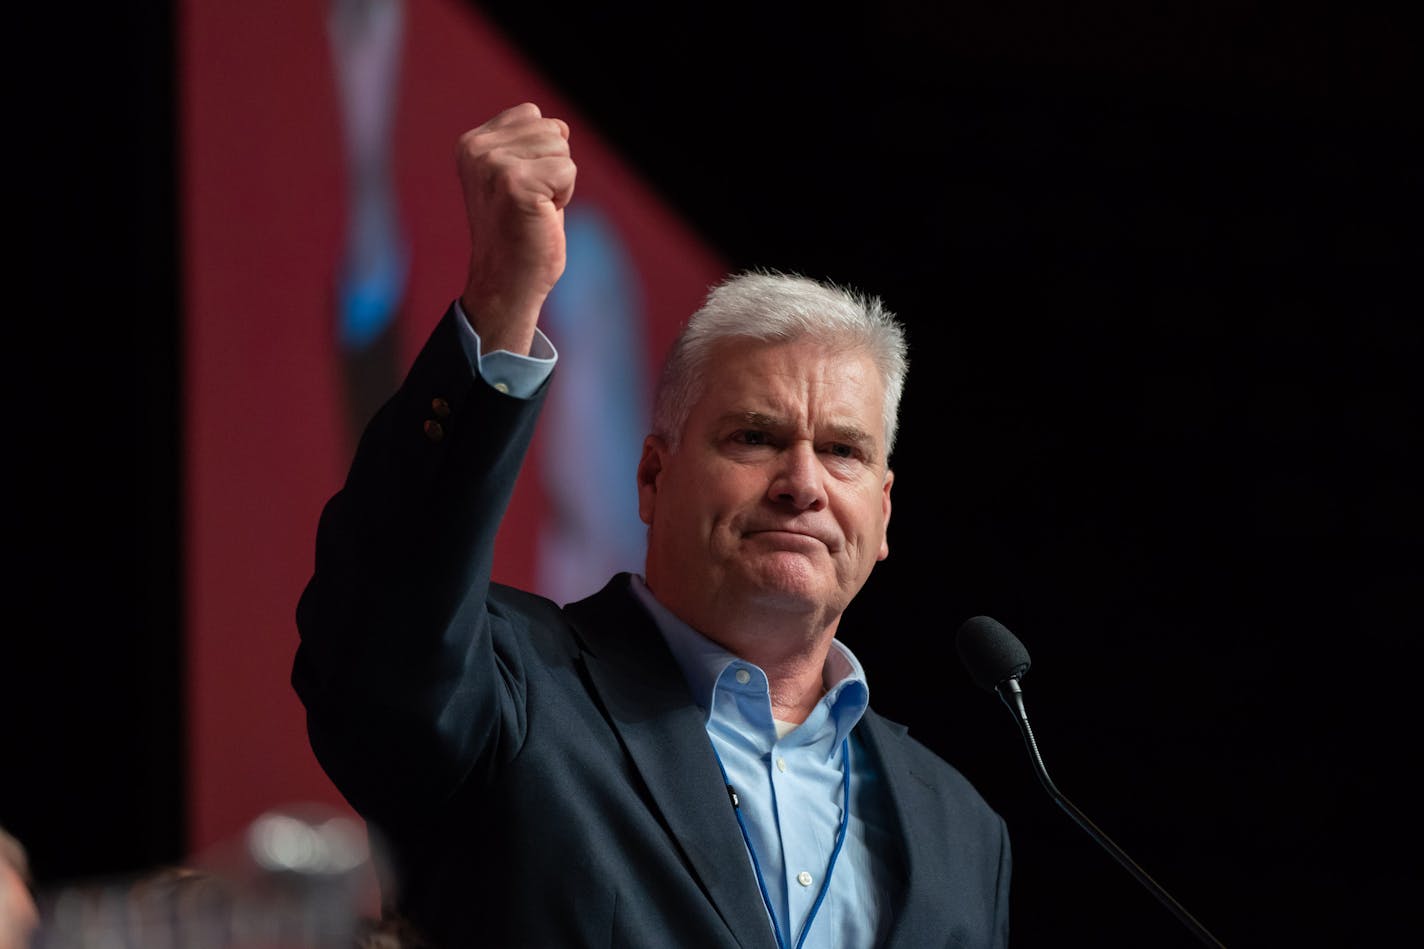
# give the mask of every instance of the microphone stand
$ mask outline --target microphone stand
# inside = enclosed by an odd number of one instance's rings
[[[1015,675],[998,684],[996,691],[1014,717],[1022,734],[1038,779],[1050,796],[1072,819],[1178,919],[1203,945],[1226,949],[1217,939],[1160,885],[1154,880],[1076,806],[1062,794],[1049,776],[1039,751],[1027,714],[1019,681]]]

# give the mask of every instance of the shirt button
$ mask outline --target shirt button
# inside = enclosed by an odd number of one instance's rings
[[[443,428],[439,423],[434,420],[426,420],[423,424],[423,429],[426,436],[431,442],[438,442],[442,440],[445,433]]]
[[[738,683],[745,685],[750,681],[751,676],[748,670],[744,669],[738,669],[735,674],[735,678]]]
[[[437,397],[432,400],[432,411],[437,419],[445,419],[450,416],[451,410],[448,401],[443,398]]]
[[[493,383],[493,388],[502,393],[507,394],[509,391],[509,387],[507,383],[501,381]]]
[[[796,875],[797,882],[804,887],[809,887],[813,881],[812,875],[808,872],[803,870]]]
[[[785,760],[781,757],[776,758],[776,766],[779,771],[784,773],[787,770]]]

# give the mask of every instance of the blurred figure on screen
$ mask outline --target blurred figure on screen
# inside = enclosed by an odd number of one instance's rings
[[[633,262],[610,218],[594,204],[570,209],[565,219],[570,265],[544,305],[541,322],[563,347],[581,353],[578,362],[561,365],[561,385],[550,389],[541,421],[546,436],[536,470],[552,513],[540,527],[537,592],[557,602],[571,602],[597,591],[612,574],[640,569],[645,557],[645,536],[638,518],[636,494],[628,489],[628,460],[638,455],[652,409],[642,341],[645,334],[644,307]]]
[[[343,136],[342,147],[346,177],[346,218],[343,247],[335,281],[335,330],[343,380],[348,432],[352,446],[370,417],[399,380],[395,331],[405,296],[410,252],[401,228],[394,174],[394,133],[405,16],[402,0],[332,0],[328,12],[328,34]]]

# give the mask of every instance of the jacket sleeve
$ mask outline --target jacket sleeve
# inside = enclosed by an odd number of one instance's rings
[[[443,800],[476,768],[523,741],[524,711],[523,616],[499,606],[490,581],[495,536],[529,445],[548,381],[528,400],[505,395],[474,374],[459,342],[453,307],[442,319],[398,391],[369,423],[344,486],[325,506],[318,529],[314,573],[297,606],[299,645],[291,681],[305,706],[309,738],[321,765],[354,807],[370,820]]]

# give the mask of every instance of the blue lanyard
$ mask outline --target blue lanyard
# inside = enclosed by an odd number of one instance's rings
[[[846,837],[849,822],[850,802],[850,769],[848,745],[848,738],[844,738],[842,745],[843,794],[842,815],[834,847],[819,894],[809,913],[796,942],[796,949],[802,949],[817,914],[828,893],[834,869]],[[764,905],[768,914],[779,949],[786,948],[760,864],[740,806],[739,798],[730,781],[714,742],[713,750],[718,762],[746,847],[751,859]]]

